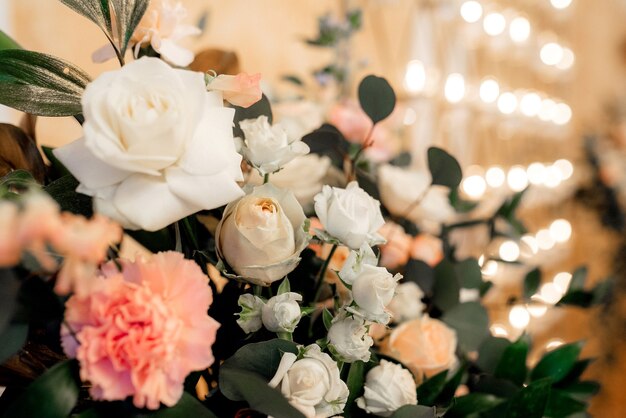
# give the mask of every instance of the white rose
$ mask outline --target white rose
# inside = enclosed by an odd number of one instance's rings
[[[305,348],[300,361],[294,353],[283,353],[277,372],[269,383],[269,387],[280,387],[281,392],[294,407],[298,409],[308,418],[327,418],[343,412],[349,393],[347,386],[340,378],[339,370],[337,365],[328,354],[322,352],[319,346],[312,344]]]
[[[370,348],[373,344],[373,339],[368,333],[368,329],[364,320],[360,318],[341,315],[334,320],[329,330],[327,335],[329,346],[336,358],[344,362],[349,363],[359,360],[368,362],[371,355]]]
[[[392,215],[405,217],[429,230],[433,230],[433,223],[438,225],[452,219],[455,213],[448,199],[449,189],[443,186],[430,186],[432,177],[428,171],[411,171],[390,165],[382,165],[378,171],[378,184],[382,202]],[[420,199],[419,205],[414,203]]]
[[[82,99],[84,118],[84,137],[54,151],[55,155],[80,182],[78,191],[94,197],[95,210],[117,221],[127,228],[155,231],[196,212],[221,206],[244,195],[237,182],[243,180],[240,166],[241,158],[235,149],[232,133],[233,109],[224,108],[220,93],[206,93],[203,74],[172,68],[161,60],[147,57],[130,63],[118,70],[105,73],[88,85]]]
[[[343,282],[352,285],[361,271],[364,265],[368,265],[377,266],[378,260],[371,247],[364,243],[358,251],[351,251],[342,268],[339,273],[339,276]]]
[[[391,301],[394,295],[398,280],[402,278],[401,274],[392,275],[386,268],[369,265],[363,265],[361,271],[352,285],[352,293],[354,301],[360,309],[356,310],[368,320],[385,324],[389,321],[390,316],[386,308]]]
[[[249,333],[258,331],[262,326],[262,310],[265,304],[263,300],[258,297],[251,294],[242,294],[238,300],[238,304],[242,309],[237,320],[237,324],[241,327],[244,332]]]
[[[238,122],[240,126],[245,138],[236,138],[239,151],[247,161],[263,175],[273,173],[281,169],[287,163],[296,157],[302,155],[309,153],[309,146],[299,140],[290,139],[280,125],[276,124],[272,127],[269,123],[267,116],[263,115],[255,119],[248,119]]]
[[[322,192],[315,196],[315,211],[317,216],[327,232],[347,246],[354,250],[359,249],[363,244],[374,245],[385,242],[382,236],[377,232],[384,223],[380,208],[380,203],[369,195],[353,181],[344,189],[324,185]]]
[[[357,399],[357,405],[368,413],[383,417],[389,417],[398,409],[406,405],[417,405],[416,384],[410,372],[399,365],[385,360],[381,360],[380,364],[370,370],[367,374],[364,386],[364,395]]]
[[[280,333],[285,332],[292,333],[295,329],[301,317],[301,310],[298,302],[302,301],[302,295],[292,292],[287,292],[273,297],[262,307],[262,321],[266,329],[273,332]]]
[[[301,251],[308,245],[309,235],[305,230],[306,218],[301,207],[291,192],[278,189],[269,183],[254,188],[248,195],[228,205],[216,230],[216,247],[218,255],[245,281],[266,286],[290,273],[299,264]]]
[[[421,317],[422,313],[424,309],[424,305],[421,300],[424,296],[423,292],[415,282],[406,282],[398,285],[396,291],[397,292],[388,306],[389,311],[391,312],[393,321],[399,323],[409,320]]]

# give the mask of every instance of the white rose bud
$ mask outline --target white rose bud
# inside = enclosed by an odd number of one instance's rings
[[[421,317],[422,313],[424,309],[424,305],[421,300],[424,296],[423,292],[415,282],[406,282],[398,285],[396,289],[396,293],[392,300],[388,306],[389,311],[391,312],[393,321],[399,323],[409,320]]]
[[[243,180],[240,164],[242,158],[236,151],[232,134],[234,109],[224,108],[221,93],[205,91],[204,74],[173,68],[160,59],[145,57],[132,62],[117,70],[104,73],[88,85],[82,97],[84,137],[55,150],[54,154],[80,182],[77,191],[92,196],[96,211],[122,224],[125,228],[155,231],[201,210],[219,207],[244,195],[237,182]]]
[[[315,196],[315,211],[326,232],[337,239],[343,244],[354,250],[358,250],[363,244],[374,245],[386,242],[382,236],[377,232],[384,223],[380,208],[380,203],[369,195],[353,181],[344,189],[328,186],[324,186],[321,193]]]
[[[358,312],[367,319],[375,322],[379,322],[384,324],[388,323],[390,316],[386,308],[393,298],[398,281],[402,276],[398,274],[392,275],[386,268],[367,265],[363,265],[360,273],[352,285],[352,292],[354,301],[359,307]]]
[[[373,339],[369,334],[365,321],[361,318],[342,315],[334,319],[327,335],[329,346],[336,358],[344,362],[349,363],[359,360],[368,362],[371,355],[370,348],[373,344]]]
[[[280,333],[285,332],[292,333],[300,320],[301,316],[301,310],[298,302],[302,301],[302,295],[292,292],[287,292],[273,297],[262,307],[262,321],[266,329],[270,331]]]
[[[376,266],[378,262],[378,259],[369,245],[363,244],[358,251],[351,251],[342,268],[339,273],[339,276],[343,282],[352,285],[360,273],[364,265],[369,265]]]
[[[327,418],[343,412],[349,393],[347,386],[341,379],[337,363],[327,354],[322,352],[319,346],[313,344],[306,347],[300,360],[292,353],[283,354],[277,372],[269,383],[270,387],[279,387],[282,393],[290,403],[308,418]]]
[[[238,314],[239,316],[237,323],[245,333],[250,333],[258,331],[262,326],[262,320],[261,318],[263,306],[266,304],[259,297],[249,294],[242,294],[238,300],[238,304],[243,310]]]
[[[307,154],[310,151],[309,146],[299,140],[289,139],[285,131],[278,124],[271,126],[266,115],[262,115],[255,119],[248,119],[244,120],[239,123],[245,138],[236,138],[239,151],[247,161],[263,175],[273,173],[279,170],[287,163],[298,156]]]
[[[364,386],[364,395],[357,399],[357,405],[368,413],[383,417],[390,417],[397,410],[404,405],[417,405],[416,384],[410,372],[399,365],[385,360],[381,360],[380,364],[370,370],[367,374]]]
[[[269,183],[254,188],[248,195],[239,200],[228,205],[216,230],[217,241],[216,246],[218,255],[244,280],[256,284],[267,286],[291,272],[299,264],[301,251],[308,245],[309,235],[305,230],[306,217],[301,207],[291,192],[278,189]]]

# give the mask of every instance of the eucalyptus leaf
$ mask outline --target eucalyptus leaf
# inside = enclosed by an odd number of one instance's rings
[[[570,282],[568,290],[570,291],[579,290],[583,290],[584,288],[585,282],[588,275],[588,271],[587,267],[583,266],[576,269],[573,273]]]
[[[541,274],[540,269],[536,268],[532,270],[525,276],[523,293],[525,298],[529,298],[534,295],[537,291],[541,282]]]
[[[480,287],[483,283],[482,279],[482,275],[480,266],[475,258],[469,258],[455,264],[455,269],[458,276],[460,280],[461,287],[465,288],[476,289]]]
[[[436,409],[433,407],[429,407],[421,405],[405,405],[394,412],[391,418],[436,418]]]
[[[19,351],[24,345],[26,341],[28,333],[28,325],[23,323],[15,323],[7,325],[0,334],[0,341],[3,341],[0,345],[0,364],[4,363],[8,359]]]
[[[468,303],[459,304],[444,312],[442,320],[456,330],[460,346],[469,351],[473,351],[478,349],[483,341],[489,336],[489,320],[488,315],[484,307],[479,302],[466,302]]]
[[[568,375],[575,365],[582,349],[582,342],[577,342],[560,346],[556,349],[544,355],[531,372],[531,380],[535,381],[543,378],[550,377],[556,384]]]
[[[0,30],[0,50],[9,49],[21,49],[21,48],[18,43],[5,33],[4,31]]]
[[[431,173],[433,185],[440,185],[449,187],[450,189],[454,189],[458,187],[462,179],[462,171],[458,162],[454,157],[444,150],[436,147],[430,147],[428,150],[428,165]]]
[[[369,75],[362,80],[358,88],[358,95],[360,106],[372,121],[375,124],[387,118],[394,110],[396,102],[395,92],[386,79],[372,75]],[[361,138],[363,141],[365,138]]]
[[[435,273],[432,267],[423,261],[422,260],[410,259],[405,267],[404,276],[403,281],[411,281],[417,284],[426,295],[430,295],[433,291],[435,279]]]
[[[434,269],[434,274],[435,278],[433,286],[433,292],[432,303],[444,312],[449,309],[450,309],[459,304],[460,290],[460,285],[456,275],[456,271],[453,264],[448,260],[444,258]]]

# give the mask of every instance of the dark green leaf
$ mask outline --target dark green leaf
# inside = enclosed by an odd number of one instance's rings
[[[501,206],[497,213],[504,218],[509,220],[513,219],[516,211],[518,207],[522,200],[525,190],[520,192],[519,192],[514,195],[510,198]]]
[[[455,264],[455,269],[458,276],[460,280],[461,287],[466,288],[475,289],[480,287],[483,283],[481,269],[479,265],[477,260],[473,258],[469,258],[467,259]]]
[[[108,37],[111,38],[112,32],[111,18],[109,4],[109,0],[59,0],[64,4],[76,12],[87,18],[99,26]]]
[[[461,213],[466,213],[472,210],[477,207],[478,203],[471,201],[462,199],[459,195],[458,187],[450,191],[449,196],[449,201],[452,206],[456,212]]]
[[[435,279],[433,286],[433,294],[432,301],[440,310],[445,311],[459,304],[460,288],[459,282],[456,276],[456,271],[453,264],[449,260],[444,259],[435,267],[434,272]]]
[[[516,394],[519,390],[519,387],[510,381],[504,379],[500,379],[490,375],[480,375],[478,380],[473,387],[473,392],[487,393],[502,398],[509,398]]]
[[[33,382],[9,407],[4,413],[3,418],[66,418],[77,403],[79,391],[78,364],[76,360],[68,360],[54,366]]]
[[[332,324],[333,317],[329,310],[327,308],[323,308],[325,309],[322,312],[323,318],[323,322],[325,327],[327,331],[331,328]]]
[[[21,49],[21,48],[17,42],[10,37],[4,32],[0,29],[0,50],[7,49]]]
[[[13,317],[13,315],[17,305],[17,300],[20,284],[12,270],[8,269],[0,269],[0,333],[3,332]]]
[[[593,299],[593,294],[589,292],[582,290],[570,290],[567,294],[562,297],[557,304],[559,306],[564,305],[568,305],[581,307],[585,308],[591,306]]]
[[[437,398],[445,386],[448,370],[446,370],[433,376],[422,383],[417,389],[417,394],[418,402],[423,405],[433,406]]]
[[[551,389],[550,394],[545,412],[543,416],[548,417],[557,418],[568,417],[573,414],[585,411],[587,406],[585,403],[574,399],[564,392],[556,389]]]
[[[435,279],[435,273],[432,267],[420,260],[410,259],[405,267],[404,276],[404,281],[412,281],[418,285],[426,295],[430,295],[433,291]]]
[[[507,339],[490,336],[484,340],[478,350],[479,356],[477,362],[477,366],[483,371],[488,374],[494,374],[497,366],[501,358],[507,347],[511,345],[511,342]]]
[[[487,293],[493,286],[493,282],[489,281],[484,281],[479,290],[480,292],[480,297],[484,297]]]
[[[372,121],[375,124],[385,119],[393,112],[396,101],[396,97],[392,88],[386,79],[372,75],[369,75],[362,80],[358,88],[358,95],[360,106]]]
[[[316,154],[329,157],[333,163],[333,165],[339,168],[342,168],[344,163],[344,158],[346,157],[350,143],[348,142],[337,128],[329,124],[323,124],[321,127],[303,137],[302,142],[306,143],[310,148],[310,152]]]
[[[543,378],[550,377],[556,384],[564,378],[565,378],[575,365],[583,345],[581,342],[572,343],[564,345],[546,354],[543,357],[531,372],[531,380],[535,381]]]
[[[428,150],[428,165],[431,173],[433,185],[440,185],[449,187],[451,189],[456,189],[462,180],[462,170],[457,160],[447,152],[445,150],[435,147],[430,147]]]
[[[561,380],[557,386],[562,387],[561,385],[567,385],[576,382],[580,378],[587,368],[594,360],[593,358],[588,358],[576,361],[566,377]]]
[[[22,169],[12,171],[0,179],[0,186],[13,187],[20,189],[28,189],[29,187],[37,185],[37,183],[30,172]]]
[[[165,228],[158,231],[150,232],[141,230],[133,231],[126,231],[130,236],[142,245],[152,252],[169,251],[175,249],[175,243],[167,229]]]
[[[611,297],[614,284],[614,280],[610,278],[597,284],[592,291],[593,295],[592,304],[605,304],[609,302]]]
[[[463,365],[459,367],[449,380],[447,381],[438,397],[435,403],[447,405],[452,401],[457,390],[463,379],[467,366]]]
[[[510,400],[507,413],[506,418],[543,418],[550,393],[552,382],[551,378],[547,378],[535,381],[523,389]]]
[[[473,351],[478,349],[483,341],[489,336],[489,319],[485,309],[479,302],[467,302],[453,307],[445,312],[442,318],[443,321],[456,330],[460,347],[468,351]]]
[[[268,382],[257,374],[249,371],[228,367],[230,368],[222,368],[220,372],[220,389],[227,385],[228,389],[228,393],[224,392],[224,395],[231,400],[244,400],[249,404],[251,408],[263,413],[277,417],[292,418],[304,418],[304,415],[293,407],[289,403],[278,390],[268,386]]]
[[[149,4],[149,0],[109,0],[115,12],[116,24],[118,32],[118,38],[121,44],[119,50],[121,56],[124,56],[129,42],[137,26],[141,20]]]
[[[569,285],[569,290],[580,290],[584,289],[585,282],[588,275],[588,270],[586,266],[582,266],[573,271],[572,278]]]
[[[365,378],[365,363],[362,361],[356,361],[351,363],[346,382],[349,390],[349,396],[347,401],[345,410],[343,415],[346,417],[351,417],[351,410],[356,404],[356,399],[362,395]]]
[[[590,398],[594,396],[600,391],[601,387],[600,383],[593,381],[579,381],[566,386],[559,389],[566,393],[573,398],[580,401],[586,401]]]
[[[304,82],[298,77],[294,75],[286,75],[282,77],[282,80],[289,82],[298,86],[303,86],[304,84]]]
[[[428,407],[421,405],[405,405],[394,412],[391,418],[436,418],[436,409],[433,407]]]
[[[525,277],[524,282],[524,289],[523,294],[525,298],[529,298],[534,295],[537,291],[541,282],[541,272],[537,267],[528,273]]]
[[[21,323],[15,323],[13,324],[9,324],[0,334],[0,341],[3,341],[0,345],[0,364],[4,363],[8,359],[19,351],[24,345],[26,341],[28,333],[28,325]]]
[[[474,414],[491,409],[501,403],[502,400],[492,395],[479,393],[472,393],[455,399],[453,405],[448,410],[445,415],[446,418],[466,418],[472,414]]]
[[[252,105],[247,108],[236,106],[232,106],[235,110],[233,133],[235,137],[239,137],[245,140],[243,132],[238,124],[243,120],[250,119],[255,119],[263,115],[268,116],[268,121],[271,125],[273,122],[273,115],[270,103],[266,95],[263,93],[261,100]]]
[[[495,372],[496,377],[509,380],[520,386],[525,382],[527,372],[526,361],[529,350],[529,340],[527,336],[522,336],[517,341],[506,348],[500,360],[497,365]]]
[[[351,10],[346,13],[346,18],[349,23],[352,30],[357,30],[361,28],[362,24],[362,13],[361,9],[353,9],[355,10]]]
[[[67,168],[62,164],[58,158],[53,154],[54,148],[49,147],[45,146],[41,146],[42,150],[44,154],[50,163],[51,164],[51,168],[53,172],[54,178],[59,178],[71,174]]]
[[[95,408],[86,410],[74,417],[77,418],[110,418],[113,416],[117,416],[121,418],[211,418],[217,418],[217,416],[199,401],[191,395],[185,392],[177,404],[170,408],[162,406],[159,410],[155,411],[139,410],[132,408],[126,408],[121,411],[117,411],[112,403],[104,403]]]
[[[92,199],[93,198],[76,192],[79,183],[72,175],[67,175],[54,181],[43,189],[60,205],[62,210],[89,217],[93,216]]]

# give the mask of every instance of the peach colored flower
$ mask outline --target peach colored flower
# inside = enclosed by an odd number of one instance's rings
[[[404,265],[408,262],[409,258],[412,241],[411,237],[405,233],[404,229],[399,225],[388,220],[378,232],[388,241],[380,247],[381,253],[380,264],[385,267],[392,270]]]
[[[206,314],[212,302],[212,295],[207,278],[193,261],[185,260],[182,254],[174,252],[157,253],[148,261],[122,262],[122,273],[111,263],[104,266],[97,288],[86,297],[72,296],[66,304],[65,323],[61,331],[62,344],[67,355],[80,361],[80,379],[91,382],[90,395],[97,400],[121,400],[132,395],[134,405],[139,408],[157,409],[161,405],[174,406],[182,395],[184,379],[190,372],[208,367],[215,361],[211,350],[219,324]]]
[[[443,245],[441,239],[432,235],[426,234],[420,234],[414,238],[411,244],[410,254],[413,259],[421,260],[433,267],[439,263],[443,258]]]
[[[219,75],[211,80],[207,87],[210,90],[215,90],[222,91],[224,100],[234,105],[246,108],[252,105],[260,100],[262,96],[262,92],[260,87],[261,73],[250,75],[244,72],[235,76],[231,75]]]
[[[10,267],[18,264],[21,257],[21,245],[17,239],[18,219],[19,215],[17,206],[10,202],[4,201],[0,203],[0,267]]]
[[[384,353],[399,360],[408,367],[419,380],[423,375],[430,377],[442,371],[455,368],[458,362],[455,354],[457,343],[456,333],[441,321],[425,316],[420,319],[416,319],[402,324],[393,330],[383,350]]]

